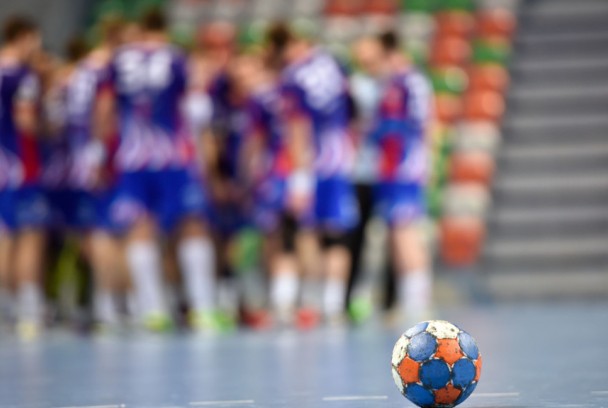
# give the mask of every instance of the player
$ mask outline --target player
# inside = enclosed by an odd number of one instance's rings
[[[287,208],[304,228],[316,230],[320,238],[323,254],[321,268],[325,278],[325,288],[323,292],[322,309],[326,321],[331,323],[342,321],[350,261],[347,239],[349,230],[355,227],[358,220],[358,210],[349,178],[354,153],[349,131],[349,114],[348,85],[346,77],[340,66],[328,53],[314,46],[307,30],[296,26],[290,30],[286,30],[282,40],[278,35],[274,46],[280,51],[287,64],[281,78],[281,95],[283,107],[285,139],[293,169],[287,182]],[[294,300],[293,272],[287,269],[278,271],[273,279],[271,295],[276,308],[290,307]]]
[[[0,235],[2,251],[0,266],[0,274],[3,288],[15,288],[16,300],[17,333],[24,338],[36,337],[43,325],[43,297],[41,289],[41,271],[45,240],[44,227],[50,215],[49,207],[40,185],[41,161],[37,138],[38,131],[39,80],[28,66],[29,59],[40,49],[40,37],[36,26],[25,17],[14,17],[7,20],[3,28],[4,45],[0,50]]]
[[[94,123],[96,102],[108,73],[108,66],[114,50],[122,41],[123,22],[119,19],[107,18],[101,22],[101,41],[95,49],[88,53],[78,41],[72,42],[68,48],[68,64],[58,73],[55,90],[48,104],[51,116],[67,146],[68,163],[67,186],[69,193],[59,204],[69,228],[84,238],[82,247],[91,263],[95,280],[95,289],[93,297],[93,318],[98,328],[111,328],[118,324],[118,307],[116,303],[116,296],[119,289],[123,289],[120,260],[121,255],[108,210],[114,191],[115,180],[112,174],[111,155],[115,141],[115,129]],[[97,137],[96,132],[110,133],[103,138]]]
[[[377,114],[370,136],[378,152],[378,181],[375,194],[377,208],[390,227],[391,249],[398,275],[397,284],[397,294],[401,311],[405,313],[404,317],[414,320],[424,318],[429,309],[431,298],[431,281],[430,258],[417,222],[425,216],[425,190],[428,168],[427,135],[430,129],[432,118],[432,95],[430,85],[426,78],[410,64],[400,50],[396,35],[390,32],[380,35],[379,40],[383,50],[382,61],[386,62],[383,70],[385,79]]]
[[[113,111],[117,113],[120,142],[114,163],[119,173],[118,195],[111,207],[111,218],[124,228],[126,240],[126,259],[131,272],[139,312],[145,327],[154,330],[165,330],[170,324],[168,308],[163,296],[161,251],[158,240],[160,231],[177,236],[177,256],[184,279],[186,291],[192,312],[190,320],[194,329],[206,329],[214,306],[214,290],[215,256],[203,221],[206,214],[206,197],[201,187],[200,172],[196,158],[193,138],[181,109],[187,89],[187,65],[184,55],[167,41],[165,16],[159,10],[154,9],[144,14],[141,21],[142,41],[119,47],[110,65],[109,85],[100,102],[101,121],[111,121]],[[112,108],[115,96],[116,109]]]

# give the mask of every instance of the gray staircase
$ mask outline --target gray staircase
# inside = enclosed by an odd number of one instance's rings
[[[492,293],[500,297],[515,297],[608,295],[608,0],[531,0],[521,3],[519,28],[514,46],[514,59],[511,66],[512,84],[508,97],[507,115],[503,124],[503,143],[497,159],[498,169],[494,184],[494,204],[488,219],[489,232],[481,265]]]

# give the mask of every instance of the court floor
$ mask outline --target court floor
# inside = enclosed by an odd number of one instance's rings
[[[210,337],[174,335],[152,337],[139,335],[87,338],[60,331],[51,333],[45,340],[29,344],[21,343],[5,333],[0,333],[0,407],[48,408],[69,407],[109,408],[122,407],[262,407],[317,408],[400,407],[413,406],[399,394],[391,378],[390,363],[392,347],[401,330],[387,330],[376,323],[362,328],[347,330],[319,330],[305,333],[293,331],[257,333],[244,332],[233,335]],[[511,407],[608,407],[608,303],[604,302],[583,303],[515,304],[455,308],[441,311],[437,316],[454,322],[475,336],[484,357],[484,367],[477,391],[461,406],[484,408]]]

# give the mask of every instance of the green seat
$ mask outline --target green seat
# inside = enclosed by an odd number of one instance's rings
[[[438,1],[434,0],[402,0],[401,2],[403,11],[410,12],[433,13],[437,8]]]
[[[438,2],[440,10],[449,11],[457,10],[468,11],[474,11],[476,7],[475,0],[442,0]]]
[[[431,73],[431,78],[434,90],[438,93],[448,93],[458,95],[465,91],[468,84],[468,79],[467,75],[463,69],[456,67],[449,67],[445,68],[432,69]]]
[[[124,4],[122,0],[105,0],[97,4],[95,11],[94,21],[98,21],[105,16],[110,15],[125,15],[125,9]]]
[[[479,40],[475,42],[473,50],[473,62],[477,64],[494,63],[502,65],[506,65],[509,59],[511,50],[510,46],[507,42],[500,40],[491,40]]]

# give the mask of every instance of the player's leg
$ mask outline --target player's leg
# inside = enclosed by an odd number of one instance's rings
[[[317,189],[316,211],[319,222],[322,227],[323,265],[326,280],[323,295],[323,310],[325,318],[330,322],[340,321],[343,317],[345,306],[346,296],[351,265],[351,254],[349,248],[350,231],[356,226],[359,218],[359,211],[352,186],[346,178],[337,177],[319,181]]]
[[[97,229],[90,233],[88,240],[91,266],[93,271],[95,291],[93,297],[93,317],[96,323],[106,326],[112,326],[117,324],[119,320],[118,305],[117,303],[118,275],[121,269],[121,256],[119,244],[117,238],[108,232],[102,229]]]
[[[161,202],[160,215],[161,225],[165,231],[174,231],[177,239],[176,251],[178,264],[182,275],[187,299],[191,309],[191,324],[196,329],[206,329],[214,325],[213,316],[216,305],[216,257],[215,248],[205,221],[208,210],[208,202],[201,182],[194,172],[187,169],[180,169],[163,172],[160,182]]]
[[[432,281],[430,257],[419,223],[424,214],[424,189],[422,185],[416,184],[387,183],[382,186],[386,201],[387,219],[391,228],[392,254],[397,274],[397,297],[401,311],[413,319],[425,317],[430,306],[432,293]]]
[[[16,299],[17,329],[20,335],[27,338],[36,335],[43,323],[44,301],[41,284],[44,252],[45,248],[45,234],[43,230],[38,228],[28,227],[20,230],[16,235],[16,242],[14,256],[13,268],[15,275]]]
[[[269,235],[267,239],[267,245],[273,249],[269,264],[270,270],[270,302],[273,313],[279,324],[290,324],[293,320],[297,302],[299,290],[299,270],[296,255],[296,243],[298,231],[298,226],[294,217],[287,215],[282,215],[279,225],[278,231]]]
[[[4,319],[12,316],[13,300],[12,281],[12,277],[10,272],[12,268],[12,256],[14,245],[14,240],[12,235],[7,228],[0,226],[0,322]]]
[[[146,327],[152,330],[165,330],[170,322],[168,311],[163,292],[162,257],[161,248],[158,241],[158,230],[156,222],[151,213],[153,190],[155,185],[160,182],[156,178],[154,173],[144,172],[123,173],[119,183],[117,196],[111,206],[112,219],[113,223],[125,231],[125,259],[132,279],[135,305],[139,317]]]
[[[42,273],[46,241],[46,233],[45,228],[50,218],[50,211],[47,198],[38,187],[24,187],[14,191],[14,211],[15,243],[12,256],[12,271],[14,275],[16,302],[17,331],[20,336],[27,339],[36,336],[42,328],[44,312],[44,300],[42,288]]]

